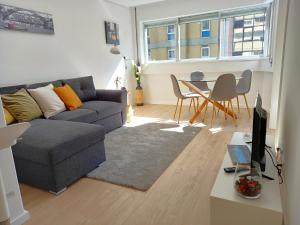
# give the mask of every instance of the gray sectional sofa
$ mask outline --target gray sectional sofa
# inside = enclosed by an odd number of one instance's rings
[[[83,102],[83,106],[73,111],[65,111],[48,119],[41,118],[31,121],[31,127],[24,134],[17,144],[12,148],[18,177],[19,181],[30,185],[48,190],[54,193],[58,193],[64,190],[68,186],[95,168],[100,164],[105,161],[105,149],[104,145],[105,133],[109,132],[120,127],[126,122],[127,100],[127,93],[126,89],[118,90],[96,90],[94,84],[93,79],[90,75],[89,77],[84,77],[27,85],[22,85],[0,88],[0,95],[13,93],[22,88],[26,88],[30,89],[45,86],[51,83],[55,86],[60,86],[64,84],[69,84],[74,90]]]

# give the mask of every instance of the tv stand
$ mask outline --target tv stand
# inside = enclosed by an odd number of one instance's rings
[[[228,174],[224,172],[223,168],[233,166],[229,155],[227,151],[224,159],[216,179],[210,195],[210,208],[211,213],[210,224],[215,225],[282,225],[283,215],[277,171],[275,167],[274,167],[268,154],[266,154],[266,174],[274,178],[274,181],[265,179],[263,181],[262,194],[260,198],[255,200],[251,200],[240,197],[234,190],[234,174]],[[244,138],[244,133],[239,132],[235,132],[229,144],[238,145],[246,144]],[[267,135],[266,141],[268,145],[273,146],[274,141],[272,137]],[[251,145],[249,147],[251,150]]]

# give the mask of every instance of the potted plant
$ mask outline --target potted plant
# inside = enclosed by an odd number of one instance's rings
[[[139,63],[137,64],[134,63],[133,66],[133,73],[136,81],[137,87],[136,85],[135,96],[135,101],[137,106],[143,106],[144,104],[143,87],[142,89],[141,82],[141,73]]]

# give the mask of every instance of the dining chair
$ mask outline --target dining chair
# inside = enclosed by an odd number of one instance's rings
[[[180,105],[178,118],[178,122],[179,124],[182,108],[183,100],[187,99],[191,99],[191,100],[194,104],[194,109],[196,112],[196,108],[195,99],[200,97],[200,95],[192,92],[185,93],[181,92],[181,90],[177,79],[175,75],[171,74],[171,79],[174,93],[177,98],[177,102],[175,111],[174,116],[173,118],[175,119],[179,103],[180,101]]]
[[[220,76],[219,76],[214,86],[209,97],[213,102],[213,110],[211,122],[211,126],[213,125],[213,121],[216,114],[215,102],[223,102],[223,104],[226,110],[224,111],[225,119],[227,119],[227,113],[229,108],[231,108],[232,112],[234,112],[232,104],[232,99],[233,99],[237,97],[236,86],[236,80],[234,75],[232,74],[224,74]],[[233,115],[233,119],[236,125],[236,119]],[[227,102],[227,107],[226,105]]]
[[[251,117],[250,109],[248,103],[247,99],[246,94],[248,94],[250,91],[252,80],[252,71],[250,70],[246,70],[242,73],[241,77],[242,77],[239,81],[236,87],[237,97],[235,98],[237,98],[238,112],[240,112],[239,97],[240,95],[244,96],[244,98],[246,105],[249,117]]]
[[[199,71],[195,71],[190,74],[191,83],[198,88],[203,92],[206,94],[209,94],[211,90],[208,86],[207,82],[203,81],[204,77],[205,76],[203,72]],[[197,98],[197,109],[199,106],[199,98]],[[192,100],[190,103],[190,107],[191,109]],[[207,105],[205,110],[206,112],[207,110]]]
[[[204,73],[199,71],[196,71],[191,73],[191,83],[202,91],[205,92],[209,92],[211,91],[209,87],[208,86],[207,82],[203,81],[202,81],[204,77]],[[200,81],[202,82],[199,82]]]

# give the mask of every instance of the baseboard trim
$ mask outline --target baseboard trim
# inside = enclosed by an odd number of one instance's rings
[[[30,219],[30,215],[28,211],[24,210],[24,212],[20,215],[18,217],[14,218],[10,221],[11,225],[21,225],[23,224]]]

